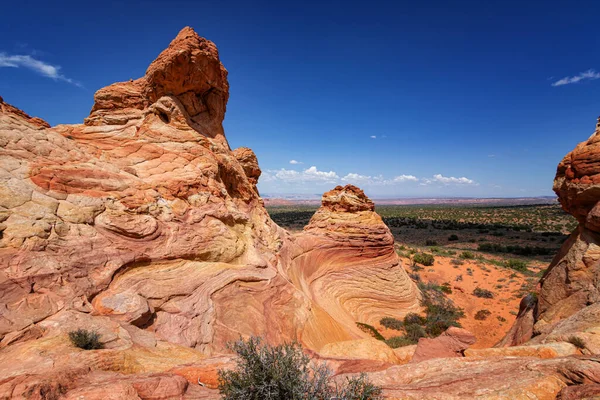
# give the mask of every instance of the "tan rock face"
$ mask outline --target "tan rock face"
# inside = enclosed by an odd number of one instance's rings
[[[274,344],[297,339],[311,351],[336,352],[335,342],[354,340],[370,342],[348,359],[338,361],[349,371],[355,361],[372,369],[397,360],[394,351],[382,343],[373,343],[355,322],[373,322],[384,316],[401,316],[418,308],[418,291],[405,273],[394,251],[392,235],[373,209],[373,203],[356,187],[337,188],[324,195],[323,206],[305,232],[293,236],[272,223],[255,188],[261,173],[255,154],[249,148],[230,149],[222,128],[228,94],[227,75],[214,44],[185,27],[149,67],[144,77],[108,86],[95,93],[94,106],[84,124],[51,126],[0,100],[0,397],[49,394],[71,398],[103,398],[107,390],[116,398],[214,398],[214,392],[200,388],[193,378],[207,380],[214,389],[217,369],[231,364],[231,358],[211,355],[227,353],[226,344],[242,336],[257,335]],[[84,352],[70,345],[67,332],[80,328],[98,331],[106,349]],[[370,365],[353,357],[371,357]]]

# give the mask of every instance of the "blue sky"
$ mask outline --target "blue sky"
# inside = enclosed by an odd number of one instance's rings
[[[600,61],[598,25],[600,2],[594,1],[402,1],[204,2],[200,1],[52,2],[23,1],[6,4],[0,17],[0,95],[8,102],[51,123],[79,123],[90,113],[94,91],[113,82],[142,76],[147,66],[186,24],[218,45],[222,61],[229,72],[231,91],[225,122],[226,135],[232,147],[247,146],[255,150],[264,173],[259,186],[262,193],[295,193],[318,194],[340,183],[356,183],[373,197],[456,196],[525,196],[550,195],[557,162],[573,147],[592,133],[600,110]]]

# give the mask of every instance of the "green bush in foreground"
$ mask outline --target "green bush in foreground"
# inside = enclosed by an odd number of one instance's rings
[[[276,400],[327,400],[331,399],[346,400],[381,400],[381,388],[375,386],[369,382],[364,374],[357,378],[348,378],[344,384],[337,384],[333,382],[331,372],[324,364],[318,365],[311,362],[298,343],[290,343],[277,346],[262,345],[260,338],[252,337],[248,341],[240,340],[234,343],[230,347],[238,356],[236,369],[232,370],[219,370],[219,391],[225,400],[261,400],[265,399]]]
[[[79,348],[86,350],[90,350],[101,349],[104,347],[100,340],[100,335],[96,332],[83,329],[77,329],[77,330],[69,332],[69,337],[73,345]]]

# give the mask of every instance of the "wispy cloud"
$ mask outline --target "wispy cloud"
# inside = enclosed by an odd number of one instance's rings
[[[375,139],[378,137],[375,135],[371,135],[370,137],[371,139]]]
[[[379,186],[384,185],[386,186],[393,185],[405,182],[414,182],[418,181],[418,178],[412,175],[400,175],[390,179],[385,179],[382,175],[374,176],[368,176],[355,173],[350,173],[345,176],[342,179],[343,182],[366,185],[375,185]]]
[[[586,79],[591,80],[600,79],[600,73],[599,73],[592,69],[582,72],[575,76],[565,77],[553,83],[552,82],[552,86],[560,86],[579,82]]]
[[[64,81],[79,87],[83,87],[80,83],[72,79],[62,75],[60,71],[61,67],[57,65],[53,65],[34,58],[29,55],[10,55],[0,52],[0,67],[25,68],[33,71],[45,77],[58,81]]]
[[[436,174],[430,179],[423,179],[421,185],[439,184],[448,185],[452,184],[467,185],[478,185],[478,183],[471,179],[464,177],[447,177],[440,174]]]
[[[388,178],[381,175],[374,176],[351,172],[341,176],[335,171],[321,171],[316,166],[312,166],[303,170],[294,170],[282,168],[277,170],[268,170],[264,172],[261,178],[261,182],[278,182],[284,184],[344,184],[351,183],[363,187],[391,187],[418,183],[421,185],[432,185],[436,184],[445,186],[452,185],[464,186],[468,185],[477,186],[480,184],[466,177],[461,177],[445,176],[441,174],[436,174],[431,178],[419,178],[413,175],[403,174]]]
[[[292,160],[289,161],[290,164],[294,165],[303,164],[303,162],[292,159]]]

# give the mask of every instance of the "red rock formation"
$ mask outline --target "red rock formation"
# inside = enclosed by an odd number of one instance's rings
[[[144,78],[108,86],[96,92],[94,106],[84,125],[60,125],[53,128],[0,100],[0,397],[68,392],[68,398],[101,398],[109,389],[115,398],[172,398],[198,394],[197,378],[209,380],[214,388],[215,370],[230,361],[214,355],[227,352],[225,344],[242,336],[257,335],[274,344],[297,339],[314,352],[337,341],[367,340],[362,355],[382,345],[392,359],[394,352],[378,341],[374,346],[356,326],[356,321],[371,321],[384,315],[399,316],[418,306],[417,291],[400,265],[389,230],[373,211],[373,203],[356,187],[339,188],[325,195],[324,206],[307,231],[294,238],[271,221],[255,188],[261,172],[255,154],[247,147],[231,151],[221,128],[228,97],[227,72],[220,63],[216,46],[185,27],[149,67]],[[98,331],[107,349],[99,351],[82,351],[69,344],[67,332],[80,328]]]
[[[186,27],[149,67],[144,77],[98,90],[93,108],[84,125],[52,126],[0,101],[0,398],[134,399],[215,398],[216,369],[233,365],[225,344],[242,336],[259,335],[272,344],[298,339],[314,358],[326,361],[339,375],[368,371],[373,381],[384,387],[387,398],[450,398],[484,396],[495,398],[551,398],[566,386],[600,382],[599,361],[592,357],[534,358],[549,346],[537,346],[527,357],[461,358],[429,360],[404,366],[415,347],[393,350],[358,329],[355,322],[376,323],[383,316],[400,318],[419,309],[419,292],[404,270],[393,248],[393,237],[365,194],[355,186],[337,187],[323,196],[323,204],[304,231],[292,236],[271,221],[255,188],[261,172],[255,155],[246,147],[231,151],[222,128],[228,94],[227,72],[220,63],[216,46]],[[540,303],[547,325],[563,317],[561,302],[577,309],[595,293],[596,236],[592,185],[595,178],[571,178],[595,163],[571,160],[565,165],[566,207],[576,209],[584,225],[546,277]],[[563,341],[576,330],[588,353],[599,348],[594,337],[599,305],[592,305],[558,322],[544,340]],[[67,333],[80,328],[97,331],[106,349],[85,351],[72,346]],[[574,346],[554,345],[557,357]],[[559,279],[566,274],[571,280],[567,286]]]

